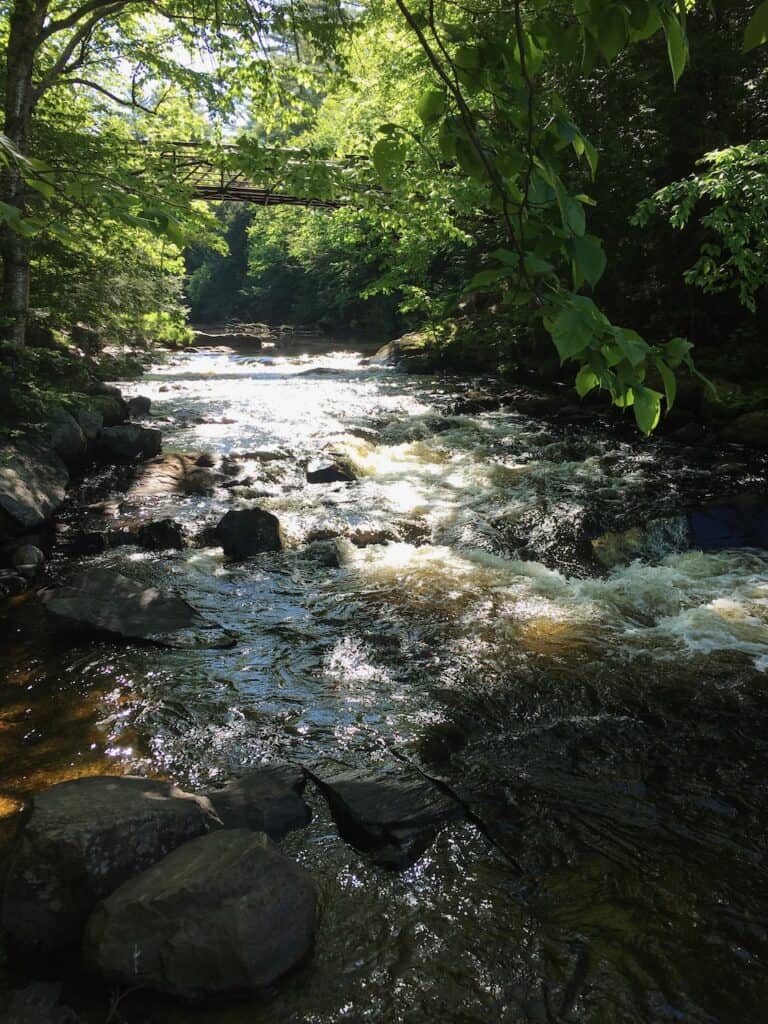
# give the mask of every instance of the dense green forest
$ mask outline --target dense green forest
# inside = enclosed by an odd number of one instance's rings
[[[751,3],[591,2],[585,7],[545,2],[490,4],[253,5],[117,3],[56,4],[32,1],[7,5],[3,18],[5,105],[3,240],[6,389],[36,368],[23,344],[52,329],[76,346],[78,331],[107,343],[184,342],[187,324],[233,320],[312,325],[387,339],[418,329],[449,366],[574,377],[580,396],[601,388],[618,405],[633,405],[639,427],[648,433],[674,400],[679,372],[743,378],[753,390],[764,367],[762,340],[766,287],[768,120],[764,40],[768,13]],[[215,174],[243,177],[275,193],[332,202],[332,209],[202,199],[176,144],[193,142]]]

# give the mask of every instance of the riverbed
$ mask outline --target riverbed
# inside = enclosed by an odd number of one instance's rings
[[[61,779],[99,772],[157,774],[196,788],[264,761],[291,760],[320,771],[407,758],[458,793],[473,817],[445,830],[415,866],[397,875],[376,868],[341,840],[322,800],[309,791],[315,820],[281,845],[313,873],[321,892],[320,924],[313,959],[258,1000],[189,1009],[133,993],[121,998],[115,1020],[260,1024],[532,1022],[758,1024],[768,1005],[768,772],[768,551],[758,547],[699,549],[684,530],[685,513],[742,493],[766,495],[766,462],[749,453],[646,440],[566,396],[549,404],[527,389],[503,408],[473,413],[466,378],[411,377],[371,363],[350,346],[307,345],[246,355],[216,349],[173,356],[128,389],[148,396],[167,451],[209,452],[240,474],[240,482],[207,495],[154,498],[138,511],[147,518],[173,517],[193,537],[230,509],[258,505],[279,517],[287,548],[234,564],[211,546],[158,554],[125,547],[84,560],[178,592],[238,637],[231,650],[175,650],[100,641],[72,646],[51,639],[33,599],[17,601],[3,610],[0,811],[11,811],[27,794]],[[112,994],[69,980],[68,999],[86,1020],[103,1021]],[[309,484],[305,466],[338,459],[354,468],[355,483]],[[595,543],[617,547],[609,562],[595,560]],[[620,537],[635,527],[632,554],[622,557]]]

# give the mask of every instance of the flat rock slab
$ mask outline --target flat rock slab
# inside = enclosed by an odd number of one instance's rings
[[[302,796],[306,783],[306,775],[301,769],[286,765],[272,765],[257,768],[207,791],[206,795],[225,828],[245,828],[266,833],[272,840],[280,840],[290,831],[306,826],[311,820],[311,811]]]
[[[398,871],[415,863],[432,842],[440,828],[465,816],[464,809],[460,804],[414,770],[396,768],[384,768],[376,770],[355,770],[317,781],[325,795],[343,838],[357,848],[369,854],[376,864]]]
[[[246,830],[218,831],[190,842],[121,887],[96,908],[89,921],[84,946],[85,961],[112,982],[164,992],[190,1000],[218,993],[253,991],[270,984],[303,959],[313,946],[316,916],[316,890],[309,872],[282,855],[265,835]]]
[[[65,465],[54,453],[27,449],[5,447],[0,456],[0,509],[18,530],[29,530],[38,527],[53,514],[65,498],[69,475]]]
[[[130,878],[161,859],[177,847],[219,825],[204,798],[185,793],[167,782],[133,777],[91,777],[59,784],[34,797],[32,810],[12,854],[2,902],[2,923],[13,945],[26,952],[54,951],[79,942],[88,917],[97,903]]]
[[[156,457],[145,463],[137,470],[136,476],[125,497],[128,502],[177,493],[186,494],[207,494],[213,491],[219,479],[218,475],[200,461],[202,456],[171,453]]]
[[[41,596],[45,609],[57,627],[73,634],[103,633],[129,640],[143,640],[166,646],[197,646],[224,647],[233,645],[234,637],[207,620],[182,598],[144,585],[109,569],[93,568],[84,571],[72,579],[68,586],[44,591]]]

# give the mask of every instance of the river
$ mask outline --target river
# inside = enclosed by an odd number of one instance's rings
[[[212,547],[157,554],[124,547],[87,560],[175,590],[239,637],[231,650],[179,650],[101,642],[66,646],[50,637],[32,601],[17,601],[3,611],[0,810],[11,811],[27,793],[61,779],[98,772],[161,774],[195,787],[264,760],[289,759],[323,770],[407,757],[463,795],[474,821],[448,828],[415,866],[400,874],[379,871],[341,840],[322,800],[310,792],[314,822],[281,845],[311,870],[321,890],[321,915],[314,958],[261,999],[191,1009],[129,993],[114,1012],[127,1022],[266,1024],[523,1022],[747,1024],[764,1021],[768,1004],[768,699],[768,551],[754,546],[703,551],[690,544],[680,512],[739,492],[766,493],[766,464],[754,456],[644,440],[563,398],[559,410],[520,387],[520,401],[493,412],[457,412],[467,380],[408,376],[367,363],[351,348],[309,345],[248,355],[213,349],[174,356],[126,390],[150,396],[166,449],[236,457],[250,482],[209,495],[157,499],[141,511],[156,518],[169,514],[194,535],[229,509],[257,504],[279,516],[288,549],[234,565]],[[331,451],[349,460],[359,479],[351,484],[308,485],[304,466]],[[69,981],[69,1000],[87,1020],[104,1021],[109,995]],[[604,540],[608,569],[594,563],[592,539],[650,521],[625,558],[616,538]]]

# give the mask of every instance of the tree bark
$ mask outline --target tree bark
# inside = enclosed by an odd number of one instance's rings
[[[7,46],[4,109],[4,133],[22,156],[29,155],[31,119],[35,103],[33,80],[34,65],[48,3],[35,0],[16,0],[10,16],[9,37]],[[16,346],[25,344],[29,307],[30,258],[28,240],[6,225],[0,232],[0,249],[3,261],[3,313],[10,323],[4,333]],[[12,163],[2,174],[2,200],[23,214],[26,200],[24,180],[19,167]]]

